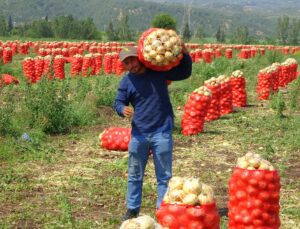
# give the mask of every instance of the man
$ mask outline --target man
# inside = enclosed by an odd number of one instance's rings
[[[167,80],[177,81],[186,79],[191,75],[192,67],[192,63],[191,58],[188,54],[185,46],[183,43],[183,57],[179,65],[168,71],[155,71],[147,68],[139,61],[137,51],[135,47],[125,48],[119,53],[119,58],[128,72],[120,82],[114,106],[118,114],[122,117],[132,117],[132,127],[131,140],[129,144],[128,172],[127,193],[126,199],[127,211],[123,218],[125,220],[137,217],[139,213],[142,199],[142,189],[144,173],[149,154],[149,150],[152,149],[154,163],[157,182],[157,192],[158,196],[156,206],[158,209],[167,189],[169,179],[172,177],[172,151],[173,147],[172,136],[173,123],[174,115],[168,92],[167,84]]]

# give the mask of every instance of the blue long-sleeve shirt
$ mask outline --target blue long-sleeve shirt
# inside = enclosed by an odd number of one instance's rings
[[[180,64],[168,71],[155,71],[148,69],[142,74],[134,74],[130,73],[126,74],[120,82],[114,106],[118,114],[122,117],[124,117],[123,112],[124,107],[132,104],[134,111],[132,122],[132,134],[142,134],[162,132],[171,130],[174,125],[174,115],[168,92],[167,84],[167,80],[177,81],[186,79],[191,75],[192,67],[192,62],[191,58],[188,54],[184,54]]]

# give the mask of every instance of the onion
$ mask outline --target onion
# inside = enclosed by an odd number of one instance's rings
[[[214,197],[210,195],[205,195],[201,193],[198,197],[198,199],[201,205],[203,205],[210,204],[215,202],[214,199]]]
[[[192,193],[198,195],[201,193],[201,184],[198,179],[194,178],[190,178],[186,180],[183,185],[183,191],[188,194],[188,193]]]
[[[151,216],[144,215],[139,217],[138,217],[133,220],[137,222],[138,224],[139,222],[140,227],[138,228],[149,229],[154,229],[155,227],[155,220],[150,217]]]
[[[181,202],[185,195],[185,194],[183,190],[179,190],[175,189],[176,190],[170,190],[168,193],[170,203],[177,202]]]
[[[191,194],[187,194],[184,198],[183,197],[182,204],[194,205],[197,205],[199,201],[197,195],[195,194],[189,193]]]
[[[168,185],[170,189],[171,190],[178,189],[178,190],[182,189],[184,181],[184,178],[176,176],[175,176],[171,178]]]
[[[120,229],[139,229],[141,228],[139,223],[137,222],[133,219],[129,219],[129,220],[124,221],[121,226]]]

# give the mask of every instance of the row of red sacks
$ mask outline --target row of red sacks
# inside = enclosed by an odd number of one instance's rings
[[[184,109],[184,113],[182,117],[181,123],[182,133],[184,135],[192,135],[197,134],[203,131],[204,123],[206,121],[210,121],[218,119],[223,115],[233,112],[233,107],[243,107],[247,105],[246,85],[244,77],[230,77],[230,81],[226,83],[221,84],[214,86],[206,85],[211,91],[211,96],[207,96],[199,94],[194,92],[190,95],[189,99],[185,105]]]
[[[36,83],[41,79],[42,75],[46,75],[50,73],[53,68],[54,76],[60,79],[65,79],[65,65],[68,61],[72,64],[70,73],[72,76],[77,75],[81,75],[84,77],[88,75],[96,75],[101,73],[102,65],[105,74],[111,74],[115,73],[119,76],[125,71],[124,67],[118,58],[118,54],[113,54],[115,55],[108,54],[103,57],[99,54],[90,54],[84,56],[76,55],[72,57],[66,58],[62,56],[56,56],[53,60],[50,56],[43,58],[44,57],[29,58],[25,58],[22,63],[23,69],[23,75],[32,83]]]
[[[298,74],[297,70],[298,66],[297,64],[292,64],[287,66],[285,65],[277,66],[275,70],[269,71],[260,71],[258,74],[258,82],[256,87],[256,91],[259,99],[262,100],[268,100],[270,95],[277,92],[280,88],[284,88],[289,83],[296,79]]]

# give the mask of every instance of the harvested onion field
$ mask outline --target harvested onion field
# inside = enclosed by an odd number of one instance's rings
[[[120,77],[115,74],[105,73],[103,67],[98,74],[86,77],[76,76],[71,77],[71,62],[66,63],[64,67],[65,79],[48,80],[43,78],[36,83],[29,83],[22,70],[22,63],[25,57],[35,57],[36,53],[32,51],[28,54],[15,54],[12,62],[0,66],[0,74],[10,74],[19,80],[19,85],[8,85],[0,87],[0,228],[118,228],[125,210],[126,177],[127,171],[127,152],[105,150],[99,147],[99,135],[104,129],[114,126],[130,128],[129,120],[118,117],[112,107]],[[175,114],[173,176],[193,176],[212,186],[216,195],[216,203],[219,208],[227,207],[228,199],[228,181],[239,157],[251,151],[260,154],[272,163],[278,171],[281,179],[280,202],[280,212],[281,228],[300,229],[300,78],[295,79],[286,86],[270,96],[268,100],[258,100],[256,90],[259,71],[276,62],[281,63],[291,57],[300,62],[300,52],[284,54],[280,51],[266,49],[265,55],[257,55],[251,58],[240,58],[235,56],[240,50],[234,50],[232,59],[228,59],[223,56],[213,59],[212,63],[198,62],[193,63],[193,72],[191,78],[180,82],[172,82],[169,88]],[[205,122],[204,131],[197,135],[185,136],[181,133],[181,118],[184,112],[183,108],[191,92],[203,85],[205,80],[225,74],[229,75],[236,70],[242,71],[246,80],[247,106],[234,108],[234,112],[213,121]],[[150,157],[146,170],[143,193],[142,213],[155,217],[156,183],[152,158]],[[227,217],[221,217],[221,228],[227,228]],[[29,138],[20,137],[26,132]]]

